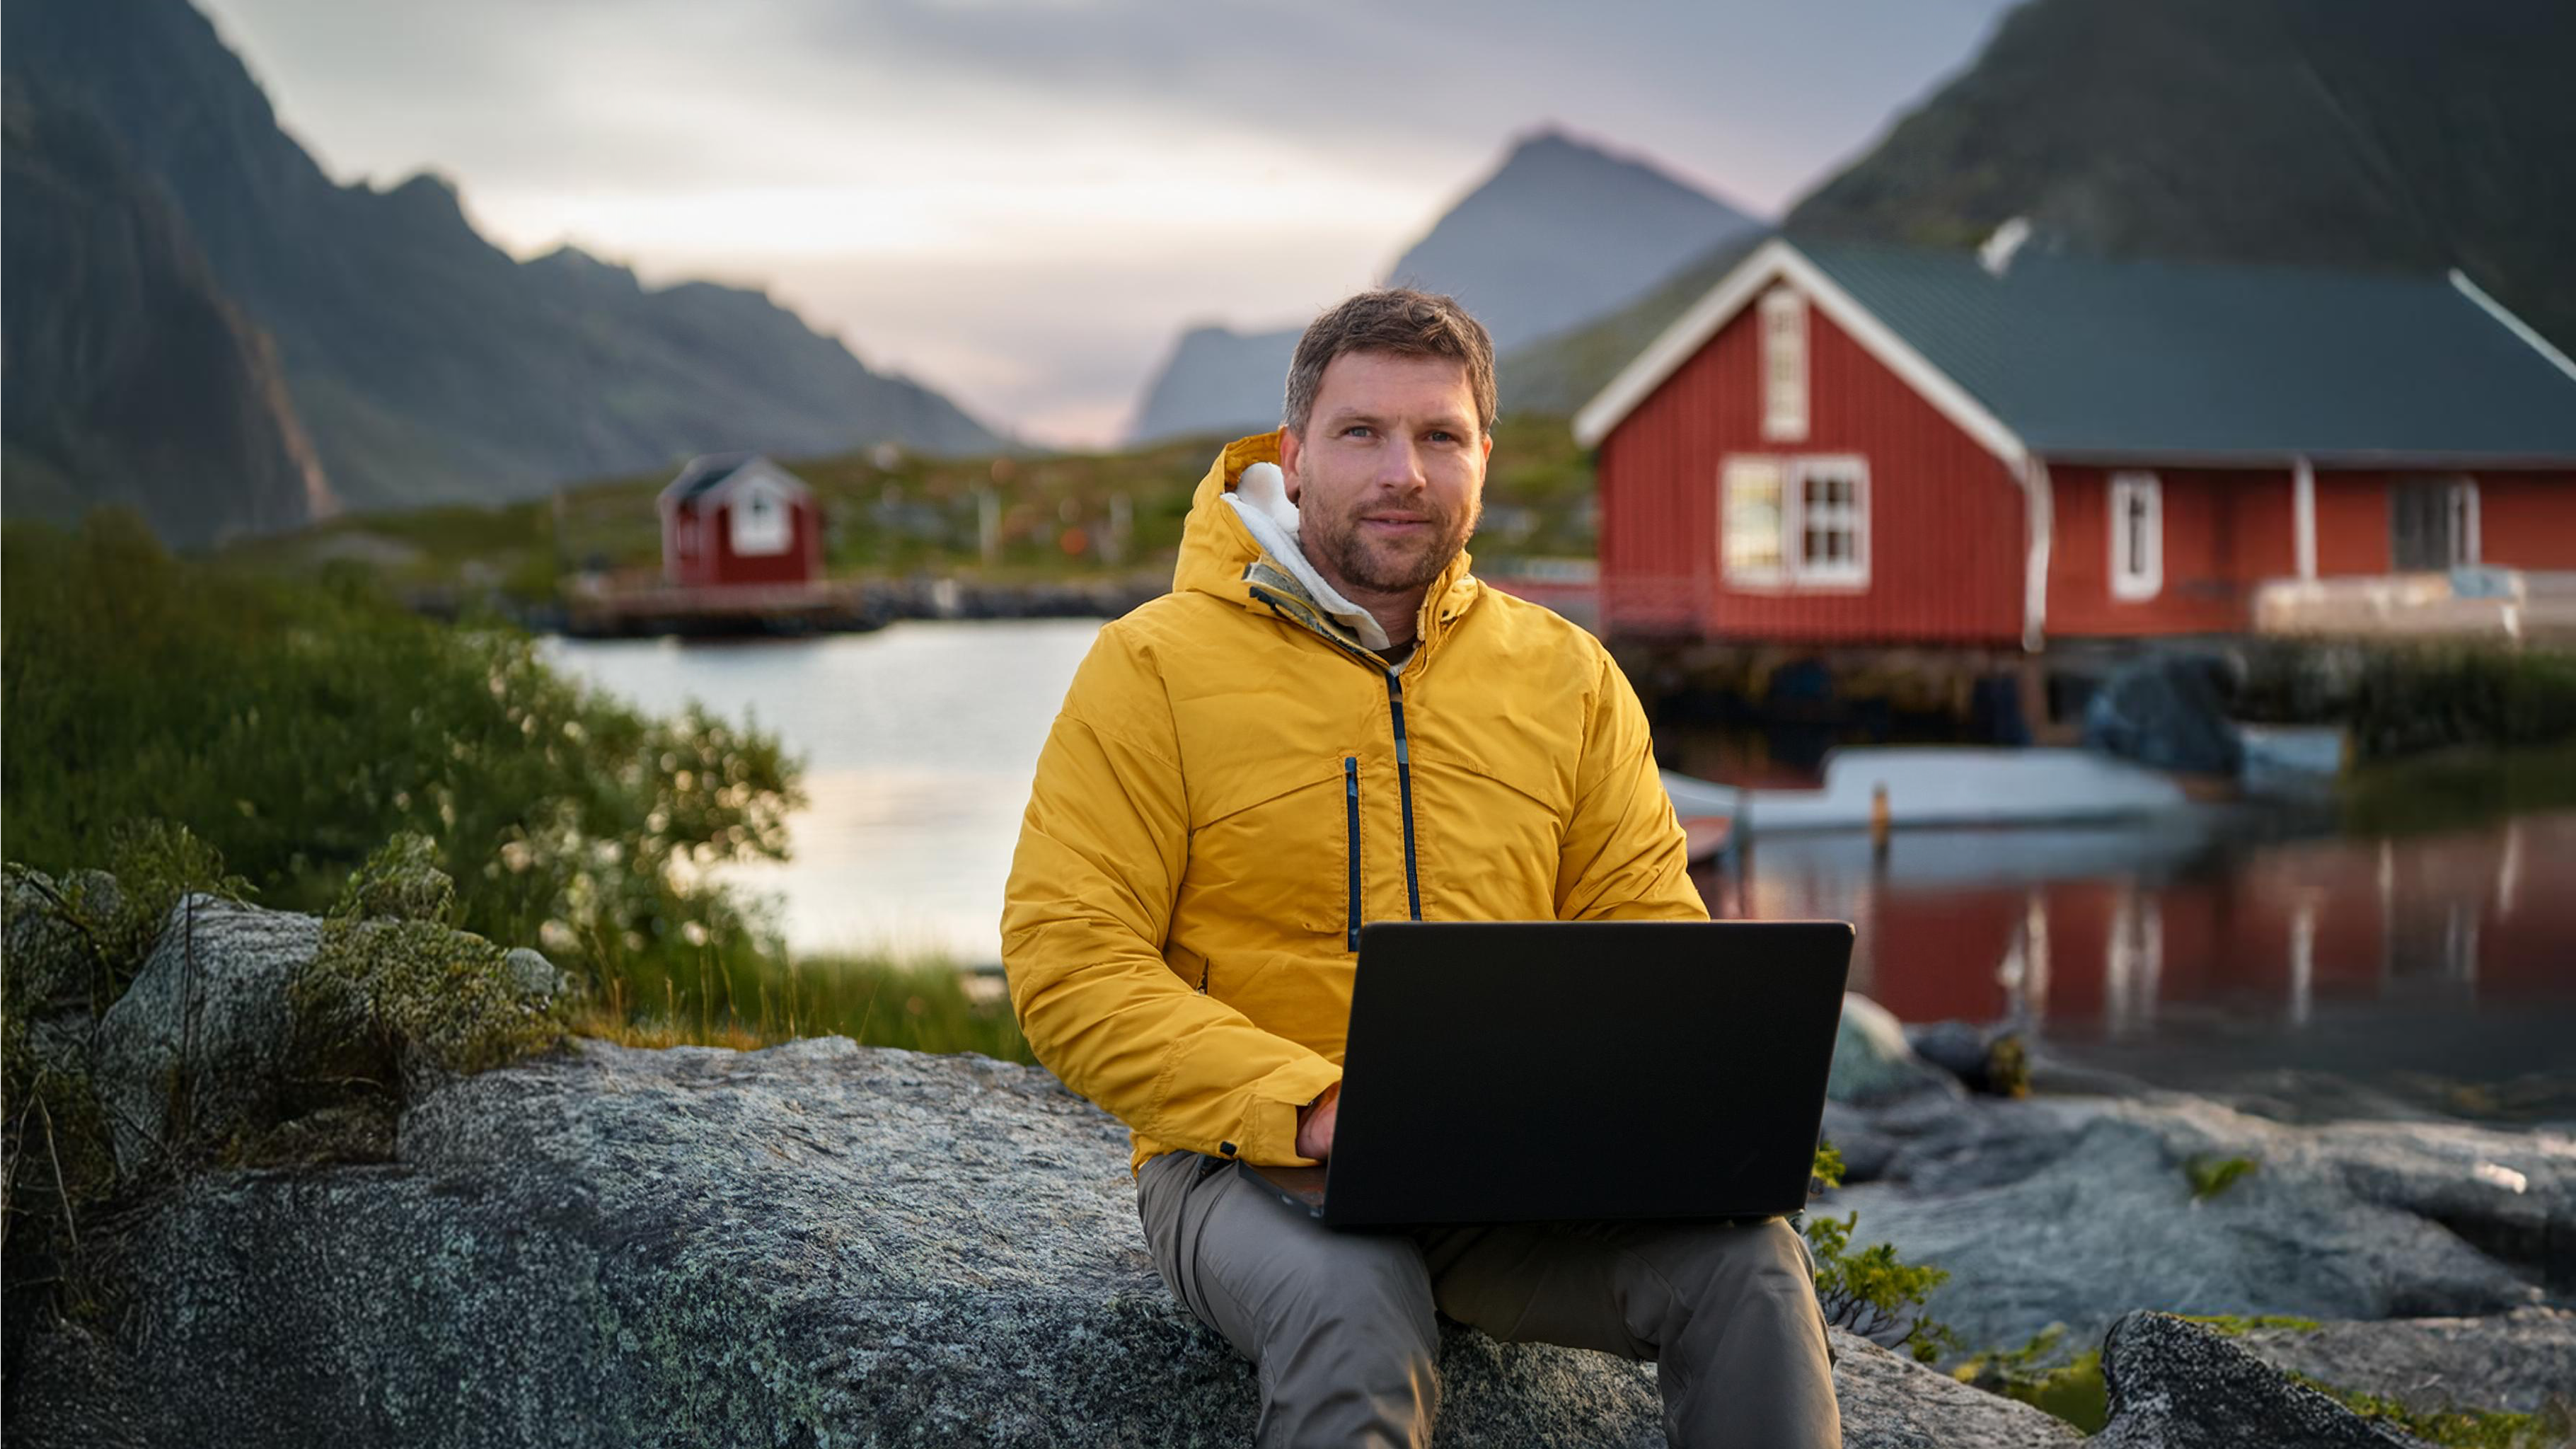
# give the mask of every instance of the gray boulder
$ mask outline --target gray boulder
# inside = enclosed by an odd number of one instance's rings
[[[115,878],[102,870],[73,871],[57,881],[43,873],[12,867],[0,884],[0,951],[8,958],[13,992],[42,1001],[73,981],[84,958],[94,949],[63,908],[67,903],[94,917],[114,916],[123,897]]]
[[[2085,706],[2083,725],[2084,746],[2155,769],[2233,778],[2242,769],[2243,743],[2227,714],[2231,678],[2224,662],[2210,657],[2157,655],[2126,664],[2106,679]]]
[[[1909,1044],[1903,1024],[1883,1006],[1858,993],[1846,993],[1840,1017],[1827,1090],[1829,1101],[1850,1104],[1879,1104],[1926,1091],[1955,1096],[1964,1090],[1953,1076],[1920,1058]]]
[[[1244,1444],[1258,1403],[1252,1369],[1172,1302],[1143,1251],[1122,1128],[1039,1070],[968,1056],[927,1056],[826,1038],[750,1053],[691,1048],[648,1052],[583,1041],[559,1056],[428,1085],[401,1118],[396,1161],[318,1170],[209,1172],[180,1184],[125,1246],[130,1298],[112,1342],[53,1336],[27,1354],[9,1437],[31,1445],[121,1443],[209,1446],[514,1445]],[[1440,1443],[1641,1445],[1661,1443],[1653,1366],[1449,1331]],[[1836,1336],[1848,1445],[2063,1444],[2072,1434],[2037,1410],[1976,1392],[1846,1335]]]
[[[2165,1314],[2142,1312],[2125,1316],[2112,1326],[2103,1350],[2102,1369],[2110,1397],[2110,1419],[2090,1443],[2097,1449],[2236,1449],[2257,1444],[2272,1449],[2407,1449],[2421,1441],[2364,1420],[2321,1392],[2286,1381],[2274,1370],[2211,1330]]]
[[[126,991],[101,1018],[94,1040],[96,1092],[110,1122],[120,1171],[131,1175],[162,1159],[186,1136],[218,1140],[277,1119],[289,1086],[287,984],[313,959],[321,941],[321,921],[311,916],[260,909],[201,893],[189,895],[174,905],[146,962]]]
[[[2494,1316],[2323,1323],[2313,1329],[2252,1329],[2236,1339],[2249,1352],[2273,1366],[2351,1390],[2395,1400],[2419,1411],[2492,1411],[2538,1414],[2555,1406],[2563,1419],[2576,1419],[2576,1313],[2556,1307],[2529,1307]]]
[[[2071,1341],[2091,1341],[2117,1316],[2140,1307],[2199,1314],[2289,1314],[2326,1320],[2494,1314],[2537,1303],[2562,1275],[2564,1246],[2576,1237],[2576,1151],[2554,1136],[2433,1123],[2276,1124],[2184,1095],[2123,1101],[1967,1101],[1871,1114],[1873,1127],[1903,1126],[1884,1180],[1839,1192],[1828,1209],[1859,1212],[1858,1243],[1893,1242],[1905,1261],[1934,1263],[1952,1273],[1928,1307],[1976,1345],[2018,1345],[2051,1323],[2067,1324]],[[2196,1197],[2189,1169],[2241,1157],[2256,1165],[2218,1192]]]

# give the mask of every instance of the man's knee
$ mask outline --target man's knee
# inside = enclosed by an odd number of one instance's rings
[[[1683,1315],[1707,1311],[1737,1316],[1775,1306],[1803,1314],[1821,1314],[1815,1302],[1813,1263],[1802,1237],[1785,1219],[1775,1218],[1756,1223],[1712,1225],[1676,1232],[1651,1253],[1676,1295],[1671,1310]]]
[[[1280,1265],[1290,1271],[1274,1276],[1261,1317],[1275,1333],[1348,1332],[1364,1335],[1369,1341],[1427,1354],[1436,1350],[1437,1330],[1428,1275],[1418,1251],[1401,1236],[1362,1236],[1325,1233],[1307,1252],[1288,1255]]]

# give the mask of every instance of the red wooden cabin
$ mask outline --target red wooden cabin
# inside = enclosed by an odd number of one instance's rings
[[[1722,280],[1576,416],[1577,439],[1598,451],[1602,631],[1612,635],[1815,643],[2042,647],[2049,639],[2239,633],[2253,629],[2256,589],[2269,583],[2464,569],[2576,570],[2576,365],[2456,272],[2446,279],[2281,268],[2098,261],[2030,252],[1945,253],[1773,239]]]
[[[718,454],[694,458],[659,495],[665,582],[679,586],[802,583],[822,578],[822,515],[809,485],[766,458],[755,454]]]

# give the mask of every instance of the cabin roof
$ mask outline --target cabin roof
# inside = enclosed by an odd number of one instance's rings
[[[2275,462],[2294,456],[2351,463],[2436,459],[2537,462],[2576,459],[2576,366],[2465,279],[2288,267],[2100,260],[2024,248],[1997,272],[1975,254],[1793,239],[1758,250],[1588,407],[1579,422],[1595,442],[1778,275],[1798,283],[1862,341],[1997,451],[2069,458]]]

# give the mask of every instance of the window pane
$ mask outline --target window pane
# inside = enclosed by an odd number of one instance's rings
[[[1771,463],[1737,462],[1728,466],[1722,522],[1724,564],[1729,573],[1776,573],[1782,561],[1783,494],[1779,468]]]

